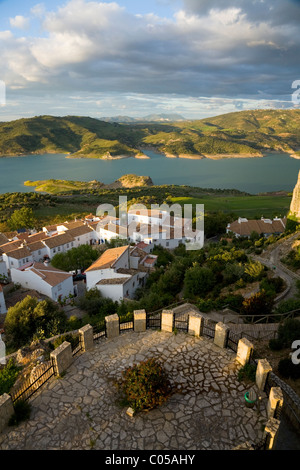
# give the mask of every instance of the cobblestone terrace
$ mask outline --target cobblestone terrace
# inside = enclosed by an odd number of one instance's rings
[[[256,442],[262,438],[262,423],[266,417],[264,399],[261,404],[262,414],[245,406],[244,397],[246,386],[237,381],[237,365],[235,361],[235,353],[217,347],[212,340],[203,337],[198,338],[182,333],[175,334],[150,330],[143,333],[128,332],[113,340],[103,339],[95,343],[94,349],[75,358],[73,364],[62,378],[52,379],[32,401],[32,415],[31,420],[14,428],[8,428],[0,437],[0,449],[37,450],[74,449],[123,450],[229,450],[247,441]],[[125,409],[120,407],[117,402],[118,397],[115,382],[120,377],[123,370],[129,366],[152,357],[156,357],[162,360],[172,382],[176,387],[175,392],[165,404],[158,409],[140,413],[133,417],[128,416]]]

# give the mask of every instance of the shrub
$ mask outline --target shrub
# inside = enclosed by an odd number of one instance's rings
[[[61,344],[66,341],[70,343],[72,347],[73,350],[78,343],[78,335],[66,334],[65,334],[54,340],[53,345],[54,349],[58,348]]]
[[[282,347],[291,347],[292,344],[294,340],[296,340],[300,338],[300,321],[296,319],[288,319],[278,326],[278,340],[282,343]]]
[[[300,366],[293,363],[290,358],[284,358],[279,361],[278,366],[278,371],[280,375],[284,378],[290,378],[293,380],[299,379],[300,377]]]
[[[167,399],[171,392],[170,384],[162,367],[156,359],[149,359],[131,367],[124,372],[120,388],[122,394],[124,398],[122,403],[131,407],[135,412],[143,410],[149,410],[161,405]]]
[[[256,378],[256,372],[257,366],[254,364],[248,364],[250,363],[246,364],[238,371],[238,380],[240,381],[249,380],[252,382],[254,382]]]
[[[12,359],[10,359],[7,364],[4,368],[0,370],[0,395],[1,395],[5,393],[9,393],[10,390],[14,384],[16,380],[19,373],[20,368],[16,365]]]
[[[24,400],[18,400],[14,405],[14,413],[11,417],[8,423],[9,426],[18,425],[20,422],[28,420],[30,418],[31,410],[31,405],[28,401]]]

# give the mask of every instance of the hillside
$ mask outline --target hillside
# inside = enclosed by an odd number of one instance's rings
[[[58,153],[64,153],[72,155],[73,158],[79,157],[100,158],[104,158],[108,159],[133,156],[138,158],[142,153],[133,146],[139,138],[139,131],[134,129],[125,129],[122,125],[108,123],[87,117],[77,117],[73,116],[67,117],[40,116],[35,118],[23,119],[6,123],[0,123],[0,156],[11,156],[27,154]]]
[[[99,190],[124,188],[149,187],[154,185],[150,177],[133,175],[132,173],[127,175],[124,175],[114,182],[110,184],[105,184],[96,180],[88,182],[84,182],[68,180],[54,180],[56,179],[33,181],[25,181],[23,185],[34,187],[36,192],[42,192],[50,194],[57,194],[82,191],[86,193]]]
[[[300,109],[292,110],[262,110],[231,113],[207,119],[187,121],[136,123],[113,123],[87,117],[77,117],[73,116],[61,117],[45,116],[0,123],[0,156],[52,153],[68,153],[70,158],[90,158],[115,159],[132,157],[137,158],[148,158],[144,153],[148,149],[152,149],[171,158],[191,158],[262,157],[266,151],[284,151],[299,159],[300,141]]]

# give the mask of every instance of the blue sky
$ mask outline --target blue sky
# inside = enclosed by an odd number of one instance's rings
[[[118,0],[114,2],[90,0],[41,1],[0,0],[0,86],[0,121],[45,114],[58,115],[80,114],[95,117],[125,115],[136,117],[154,113],[177,113],[187,118],[194,119],[245,109],[270,108],[291,108],[299,105],[292,101],[292,83],[300,78],[300,1],[293,0]]]

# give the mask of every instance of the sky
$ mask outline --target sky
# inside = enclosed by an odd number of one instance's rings
[[[122,116],[141,117],[150,114],[178,114],[187,119],[198,119],[236,111],[252,109],[286,109],[300,107],[300,99],[292,99],[300,85],[300,0],[118,0],[114,1],[76,0],[46,0],[42,2],[31,0],[0,0],[0,122],[46,114],[55,116],[78,115],[95,117]]]

